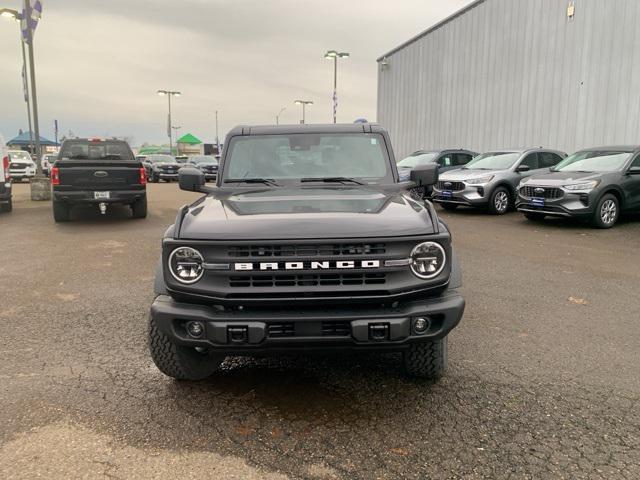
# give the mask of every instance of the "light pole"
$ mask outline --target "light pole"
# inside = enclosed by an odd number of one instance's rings
[[[167,133],[169,137],[169,154],[172,155],[172,128],[171,105],[171,96],[176,96],[177,97],[181,95],[181,92],[177,91],[163,90],[158,90],[157,93],[161,96],[167,96],[168,100],[168,124]]]
[[[314,101],[304,100],[296,100],[294,103],[297,105],[301,105],[302,107],[302,117],[301,124],[305,124],[306,118],[306,106],[308,105],[312,105]]]
[[[287,107],[283,107],[275,117],[276,119],[276,125],[279,125],[279,118],[281,114],[285,111]]]
[[[27,70],[26,57],[24,43],[22,40],[22,35],[20,32],[20,41],[22,54],[23,66],[22,77],[23,75],[24,95],[25,101],[27,105],[28,119],[28,123],[30,138],[29,150],[30,154],[33,154],[33,130],[31,116],[30,95],[28,85]],[[4,8],[0,10],[0,16],[11,18],[19,22],[22,18],[22,15],[17,11],[12,9]]]
[[[334,66],[334,80],[333,103],[333,124],[337,123],[337,67],[339,58],[347,58],[351,55],[346,52],[338,52],[335,50],[330,50],[325,53],[325,59],[333,60]]]
[[[218,116],[218,110],[216,110],[215,113],[215,132],[216,147],[219,155],[220,152],[219,141]]]

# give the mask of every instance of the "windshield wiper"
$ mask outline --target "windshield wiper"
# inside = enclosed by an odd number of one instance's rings
[[[336,183],[353,183],[359,185],[364,185],[364,183],[349,177],[323,177],[315,178],[309,177],[311,178],[302,178],[300,181],[303,183],[313,182]]]
[[[260,178],[243,178],[239,179],[228,179],[224,180],[224,183],[238,183],[259,184],[263,184],[271,186],[278,186],[277,182],[272,179]]]

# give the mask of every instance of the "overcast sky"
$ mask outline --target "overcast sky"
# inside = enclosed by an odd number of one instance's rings
[[[214,110],[219,110],[220,138],[235,124],[274,124],[277,112],[286,106],[281,122],[298,123],[301,109],[292,102],[299,97],[316,103],[308,108],[308,123],[330,122],[332,109],[332,63],[322,57],[327,48],[350,52],[352,58],[339,62],[339,121],[350,122],[359,116],[375,121],[377,77],[376,58],[470,2],[466,0],[127,0],[44,0],[44,13],[36,34],[36,63],[41,135],[53,138],[53,119],[59,119],[61,135],[72,131],[77,135],[132,135],[134,144],[166,142],[166,99],[156,96],[157,89],[181,90],[184,95],[174,101],[174,125],[181,126],[180,134],[190,132],[207,142],[215,138]],[[0,131],[8,140],[20,129],[28,130],[20,76],[21,60],[17,25],[5,18],[0,18]],[[20,0],[1,0],[0,6],[19,9]]]

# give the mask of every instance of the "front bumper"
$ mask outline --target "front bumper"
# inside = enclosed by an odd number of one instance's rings
[[[29,179],[35,177],[35,170],[31,169],[10,169],[9,172],[10,175],[13,180],[17,180],[21,181],[26,178]]]
[[[486,185],[474,186],[465,185],[464,190],[452,191],[448,195],[446,192],[435,187],[433,189],[432,199],[435,203],[452,204],[475,207],[481,207],[486,206],[489,202],[489,198],[492,190]]]
[[[159,179],[168,180],[176,180],[180,177],[178,173],[167,173],[159,172],[155,174]]]
[[[206,347],[220,353],[231,355],[320,350],[402,350],[412,343],[430,341],[444,337],[460,322],[465,308],[464,298],[455,291],[450,291],[439,297],[413,302],[401,303],[395,308],[367,307],[324,307],[300,309],[256,309],[251,311],[235,310],[220,310],[206,306],[179,302],[166,295],[159,295],[151,306],[151,314],[158,328],[176,344],[193,347]],[[202,338],[193,338],[188,335],[185,325],[191,321],[201,322],[206,329]],[[418,317],[429,317],[430,325],[426,332],[418,334],[412,329],[412,319]]]
[[[589,217],[593,214],[597,198],[593,193],[573,193],[565,192],[563,197],[556,199],[546,199],[542,202],[523,196],[519,193],[516,202],[516,206],[517,210],[523,213],[535,213],[549,216],[562,217],[584,218]]]
[[[57,191],[53,189],[53,200],[70,204],[97,204],[101,203],[112,204],[129,204],[141,200],[146,197],[146,190],[110,190],[110,199],[96,199],[93,190],[87,191]]]

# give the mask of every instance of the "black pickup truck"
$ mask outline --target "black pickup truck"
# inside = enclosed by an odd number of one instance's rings
[[[175,223],[166,231],[155,281],[156,298],[150,310],[149,341],[151,355],[159,370],[176,379],[198,380],[211,376],[226,356],[319,351],[402,351],[405,367],[410,375],[435,379],[443,374],[447,360],[447,335],[462,319],[465,302],[456,290],[461,284],[461,274],[449,232],[430,202],[412,198],[409,189],[433,185],[438,179],[437,164],[427,164],[411,171],[409,183],[400,181],[387,131],[375,124],[236,127],[227,137],[216,186],[206,186],[203,172],[188,166],[179,171],[180,188],[207,194],[179,211]]]
[[[69,221],[71,209],[74,205],[96,205],[102,214],[106,213],[107,206],[113,204],[125,204],[131,207],[133,218],[145,218],[147,214],[146,181],[145,170],[140,161],[136,160],[128,144],[124,141],[113,139],[70,139],[63,142],[58,158],[51,169],[51,178],[54,221],[59,222]]]

